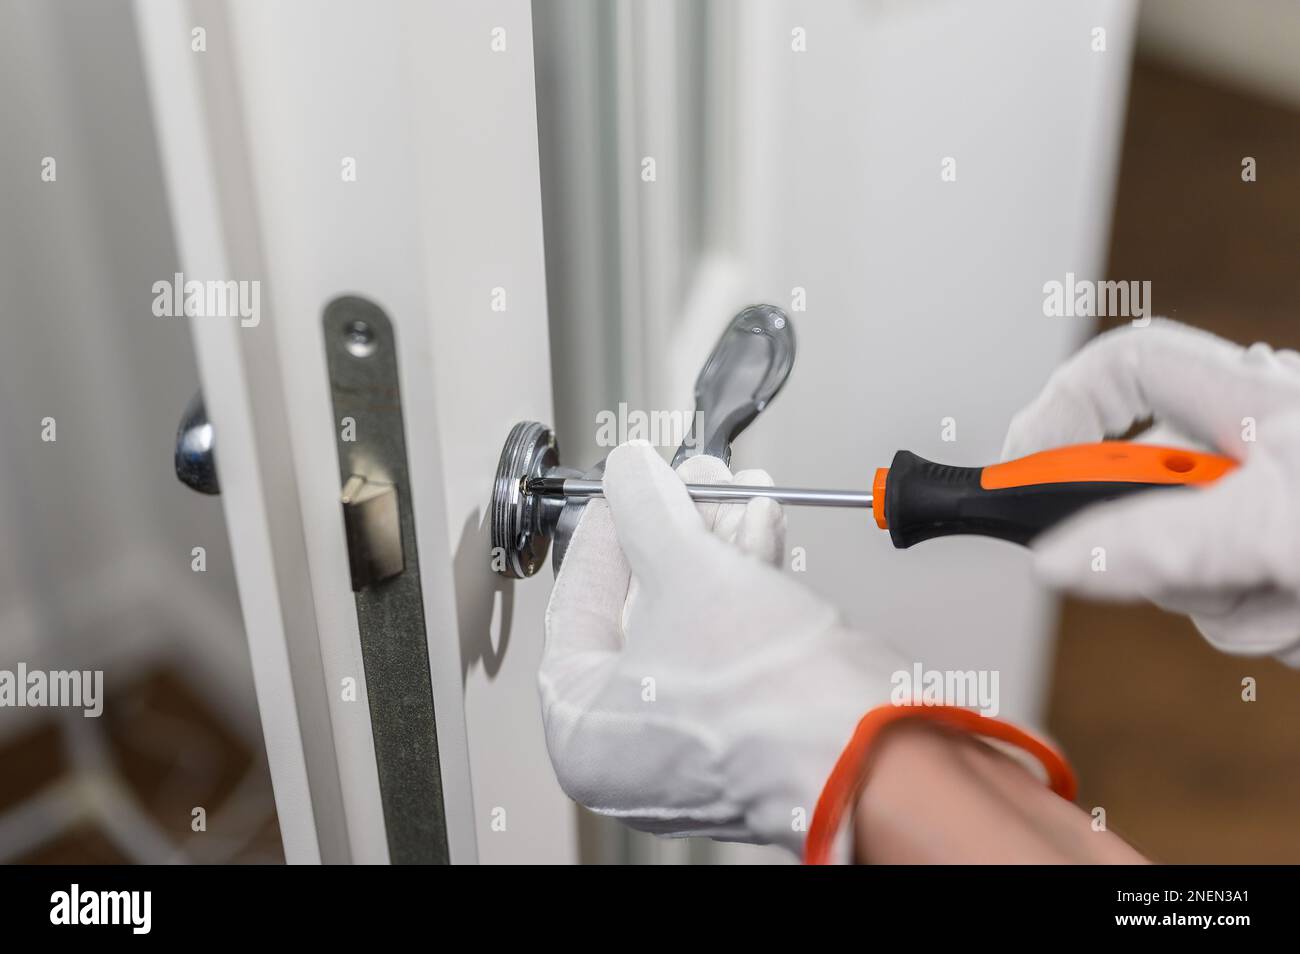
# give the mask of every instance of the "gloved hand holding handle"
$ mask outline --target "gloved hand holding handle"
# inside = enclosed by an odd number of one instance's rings
[[[1291,665],[1300,665],[1300,355],[1257,344],[1247,349],[1205,332],[1157,318],[1148,328],[1124,327],[1099,336],[1053,374],[1040,396],[1013,419],[1003,450],[1004,459],[1124,432],[1135,422],[1153,415],[1158,425],[1242,462],[1240,467],[1213,484],[1175,492],[1141,495],[1088,509],[1040,537],[1034,544],[1037,571],[1050,583],[1085,596],[1115,599],[1146,598],[1165,608],[1188,614],[1210,643],[1223,651],[1249,655],[1274,655]]]

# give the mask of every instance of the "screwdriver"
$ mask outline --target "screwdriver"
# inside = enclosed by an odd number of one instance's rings
[[[932,538],[955,535],[979,535],[1027,545],[1039,534],[1086,506],[1143,491],[1211,483],[1237,467],[1236,461],[1223,456],[1177,448],[1120,441],[1107,441],[1056,448],[986,467],[964,467],[935,463],[903,449],[896,453],[889,468],[877,468],[870,491],[731,485],[685,484],[689,496],[699,502],[728,502],[764,496],[787,505],[870,509],[878,526],[889,531],[894,546],[901,549]],[[525,492],[542,497],[587,498],[603,496],[602,481],[544,476],[526,479]]]

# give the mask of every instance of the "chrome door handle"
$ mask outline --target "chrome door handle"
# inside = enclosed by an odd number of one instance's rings
[[[674,467],[690,456],[708,454],[730,462],[730,444],[775,397],[788,377],[796,355],[792,322],[778,306],[759,304],[745,308],[730,320],[697,378],[695,390],[697,422],[674,458]],[[559,476],[598,479],[603,475],[604,460],[585,471],[561,467],[554,432],[543,424],[527,421],[516,424],[506,440],[497,468],[491,499],[491,540],[496,571],[505,577],[524,578],[538,572],[551,548],[554,571],[558,573],[570,539],[584,510],[585,499],[562,500],[534,496],[525,491],[525,482],[530,477]]]
[[[691,456],[704,455],[716,457],[730,465],[731,444],[782,388],[792,369],[795,357],[795,340],[792,324],[783,310],[773,305],[762,304],[746,307],[729,322],[700,371],[695,384],[696,411],[692,428],[673,458],[674,469]]]

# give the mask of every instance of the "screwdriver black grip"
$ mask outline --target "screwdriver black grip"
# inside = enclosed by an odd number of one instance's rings
[[[1143,479],[1135,473],[1126,474],[1132,479],[1105,479],[1105,471],[1080,480],[1057,479],[988,488],[983,477],[988,468],[955,466],[935,463],[903,449],[897,452],[886,475],[883,513],[895,548],[905,548],[939,536],[980,535],[1028,545],[1037,535],[1089,505],[1149,490],[1200,482],[1199,474],[1185,474],[1181,468],[1202,468],[1201,460],[1232,462],[1207,455],[1128,444],[1140,450],[1144,458],[1152,451],[1165,454],[1167,474],[1146,468],[1155,479]],[[1125,471],[1128,460],[1115,471]]]

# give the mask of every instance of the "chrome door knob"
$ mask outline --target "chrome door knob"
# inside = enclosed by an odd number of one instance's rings
[[[206,412],[201,390],[189,401],[181,418],[177,433],[174,460],[175,473],[180,481],[197,492],[213,495],[220,493],[215,461],[213,429]]]

